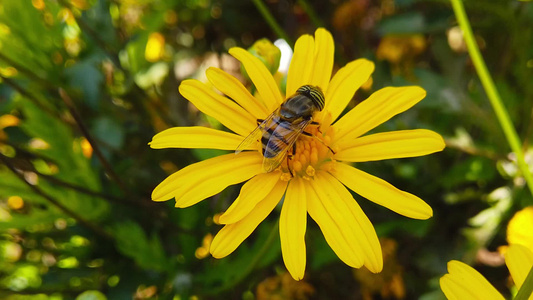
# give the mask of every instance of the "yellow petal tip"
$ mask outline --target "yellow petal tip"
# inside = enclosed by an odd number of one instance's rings
[[[375,274],[380,273],[381,273],[383,269],[383,264],[381,259],[381,263],[378,262],[378,265],[369,264],[365,264],[366,268],[371,272]]]
[[[216,259],[221,259],[225,257],[225,255],[221,255],[216,249],[212,249],[211,247],[210,251],[211,255]]]
[[[223,214],[219,216],[218,223],[224,225],[230,224],[231,223],[235,223],[231,221],[233,221],[232,219],[228,220],[228,215],[225,213],[223,213]]]
[[[419,86],[415,86],[413,87],[417,90],[416,92],[421,94],[422,95],[422,99],[426,97],[427,93],[426,90]]]
[[[167,198],[163,197],[160,195],[156,193],[152,193],[151,197],[152,201],[157,202],[161,202],[166,201],[171,199],[172,198]]]
[[[233,47],[229,49],[228,52],[230,55],[235,56],[235,53],[236,55],[238,51],[239,52],[246,51],[246,50],[240,47]]]
[[[417,213],[411,216],[411,218],[422,220],[426,220],[432,217],[433,217],[433,211],[431,207],[427,203],[422,200],[421,201],[417,208],[419,208]]]

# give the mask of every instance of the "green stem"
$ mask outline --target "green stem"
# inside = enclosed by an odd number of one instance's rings
[[[533,197],[533,177],[524,158],[520,140],[514,127],[511,121],[508,113],[502,103],[501,98],[488,71],[475,40],[461,0],[451,0],[452,5],[457,19],[464,36],[470,56],[483,86],[496,115],[502,129],[506,137],[511,150],[515,153],[518,165],[526,181],[526,182]]]
[[[532,295],[533,289],[533,267],[532,267],[529,272],[526,278],[518,292],[514,299],[515,300],[527,300]]]
[[[83,121],[75,106],[73,101],[64,89],[60,88],[59,90],[59,94],[61,98],[69,110],[71,114],[83,135],[88,141],[92,148],[94,153],[102,165],[107,175],[115,182],[128,198],[134,201],[140,201],[135,195],[131,194],[130,190],[122,180],[120,176],[116,173],[109,162],[105,157],[99,146],[93,137],[90,133],[87,127]]]
[[[269,25],[274,32],[281,38],[285,40],[289,45],[293,45],[292,41],[291,40],[269,11],[265,4],[260,0],[252,0],[252,1],[261,14],[265,20]]]

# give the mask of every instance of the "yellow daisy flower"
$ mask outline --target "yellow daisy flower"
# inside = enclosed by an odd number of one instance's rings
[[[312,118],[320,125],[309,125],[306,130],[312,137],[301,135],[296,142],[295,154],[272,172],[264,172],[261,142],[254,143],[238,154],[230,153],[192,164],[171,175],[155,188],[152,194],[153,201],[163,201],[176,198],[176,207],[188,207],[220,192],[228,186],[246,181],[237,198],[219,220],[224,226],[212,241],[210,252],[215,258],[222,258],[233,252],[255,229],[283,199],[279,224],[283,260],[293,278],[300,281],[304,276],[306,261],[305,235],[307,223],[307,213],[318,223],[328,243],[341,260],[352,267],[359,268],[364,265],[372,272],[380,272],[383,265],[381,248],[373,226],[352,196],[349,189],[370,200],[405,216],[417,219],[426,219],[432,216],[432,208],[418,197],[398,189],[378,178],[352,167],[349,163],[426,155],[444,149],[442,136],[432,131],[420,129],[363,135],[397,114],[406,110],[424,98],[427,93],[418,86],[382,88],[343,116],[339,117],[359,87],[367,81],[374,69],[373,63],[364,59],[352,61],[342,68],[332,77],[334,46],[333,38],[327,30],[321,28],[316,31],[314,36],[304,35],[298,39],[288,73],[286,95],[291,96],[303,85],[319,86],[325,98],[325,107]],[[241,62],[258,92],[258,97],[254,97],[237,79],[216,68],[207,69],[206,75],[211,84],[228,97],[221,95],[202,82],[195,80],[184,80],[179,87],[180,93],[204,113],[215,118],[234,133],[201,127],[180,127],[168,129],[154,136],[150,146],[154,148],[201,148],[236,150],[243,140],[258,126],[256,121],[265,119],[285,101],[271,74],[260,60],[242,48],[233,48],[228,52]]]
[[[448,263],[448,274],[445,274],[440,280],[441,289],[449,300],[475,299],[484,300],[504,300],[505,298],[498,292],[496,288],[489,283],[487,279],[474,269],[466,264],[458,261],[453,260]],[[509,246],[505,254],[505,261],[508,268],[517,288],[520,289],[528,274],[533,265],[533,252],[524,246],[519,244],[514,244]],[[528,299],[533,300],[533,294]]]

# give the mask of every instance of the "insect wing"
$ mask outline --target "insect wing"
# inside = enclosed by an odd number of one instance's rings
[[[238,146],[235,151],[235,154],[238,154],[250,146],[251,144],[260,140],[263,134],[267,127],[272,121],[273,117],[274,117],[276,112],[275,112],[270,115],[253,130]]]
[[[266,146],[265,153],[269,151],[278,153],[272,157],[264,157],[263,162],[263,167],[266,172],[270,172],[279,166],[285,157],[287,153],[291,148],[294,144],[303,131],[312,120],[306,120],[296,124],[289,123],[287,128],[281,124],[276,127],[274,131],[271,135],[269,140]]]

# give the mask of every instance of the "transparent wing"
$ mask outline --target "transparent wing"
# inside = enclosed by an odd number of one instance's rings
[[[250,133],[238,146],[235,151],[235,154],[238,154],[250,146],[251,144],[260,140],[269,123],[271,122],[276,113],[277,112],[273,112]]]
[[[273,157],[264,157],[263,162],[263,167],[266,172],[270,172],[279,166],[286,156],[288,150],[289,151],[303,131],[312,120],[306,120],[297,124],[293,124],[289,123],[288,129],[282,126],[277,126],[270,138],[266,146],[265,153],[271,149],[276,148],[277,154]],[[283,140],[279,138],[277,137],[283,137]]]

